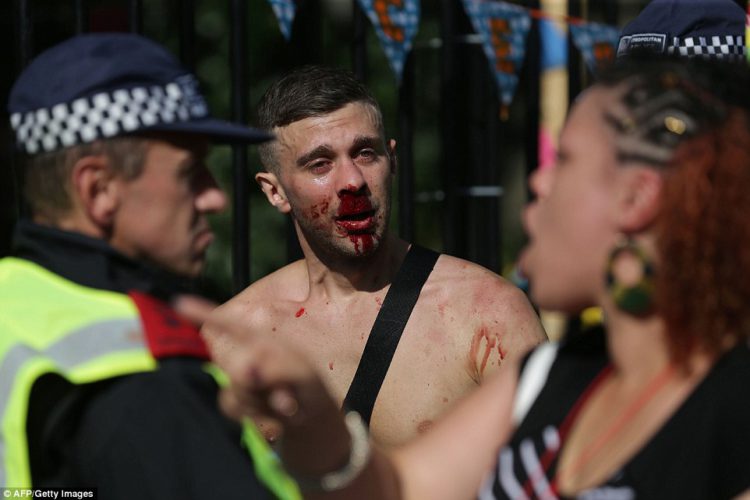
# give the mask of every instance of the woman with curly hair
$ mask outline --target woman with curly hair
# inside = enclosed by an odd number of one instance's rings
[[[291,348],[268,339],[238,339],[228,331],[210,338],[217,359],[234,382],[225,402],[242,410],[259,407],[280,420],[286,431],[279,449],[283,462],[309,498],[499,499],[504,498],[731,498],[750,493],[750,147],[750,78],[747,68],[661,59],[623,61],[577,100],[562,133],[557,165],[532,177],[531,185],[536,197],[523,214],[530,240],[520,262],[531,283],[532,298],[541,308],[574,314],[594,304],[605,312],[605,329],[586,332],[536,348],[519,367],[507,366],[459,404],[428,433],[396,451],[370,450],[355,415],[343,419],[307,362]]]

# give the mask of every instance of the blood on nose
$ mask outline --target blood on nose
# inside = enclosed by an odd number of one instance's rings
[[[347,215],[360,213],[372,210],[372,206],[368,197],[362,193],[359,193],[355,191],[345,191],[338,194],[340,200],[339,209],[339,216],[343,216]]]

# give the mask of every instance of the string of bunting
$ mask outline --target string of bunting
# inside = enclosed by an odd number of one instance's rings
[[[496,80],[501,100],[501,115],[505,118],[516,91],[519,73],[524,61],[526,43],[533,19],[542,20],[555,20],[567,23],[574,44],[582,54],[590,71],[595,74],[600,66],[610,61],[615,57],[619,36],[619,28],[569,16],[556,16],[539,9],[532,9],[501,0],[461,0],[475,31],[482,41],[482,46]],[[404,64],[418,29],[420,14],[420,0],[357,0],[372,24],[398,82],[401,82]],[[291,35],[291,28],[295,13],[295,0],[269,0],[278,21],[282,33],[288,40]]]
[[[501,100],[501,118],[506,119],[518,82],[518,76],[524,60],[527,37],[532,19],[545,20],[559,20],[568,24],[574,44],[582,54],[589,69],[595,74],[602,65],[614,59],[619,38],[619,28],[569,16],[554,16],[540,9],[532,9],[499,0],[463,0],[463,4],[475,30],[482,40],[482,45],[496,79]]]

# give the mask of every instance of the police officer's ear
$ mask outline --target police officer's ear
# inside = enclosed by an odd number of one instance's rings
[[[257,183],[258,183],[270,204],[274,206],[280,212],[285,214],[291,212],[291,207],[283,188],[275,174],[268,171],[264,171],[256,174],[255,179]]]
[[[110,160],[104,155],[89,155],[81,158],[74,164],[71,175],[71,182],[73,205],[79,212],[78,216],[83,216],[91,223],[102,229],[106,229],[111,226],[119,201],[119,183],[110,166]]]
[[[387,152],[390,164],[391,174],[395,174],[397,170],[397,162],[396,143],[395,139],[390,139],[387,146]]]

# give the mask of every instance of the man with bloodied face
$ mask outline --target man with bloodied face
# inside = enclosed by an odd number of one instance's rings
[[[397,164],[394,139],[386,141],[379,106],[364,85],[346,71],[318,66],[304,66],[289,73],[270,87],[259,104],[259,125],[273,132],[277,138],[259,150],[265,170],[255,176],[269,203],[292,218],[304,257],[256,282],[216,311],[203,328],[211,335],[228,328],[240,328],[281,338],[304,350],[317,366],[329,390],[345,406],[363,414],[375,439],[388,447],[428,430],[441,413],[510,358],[519,356],[546,337],[524,294],[497,275],[471,262],[435,253],[402,240],[388,230],[391,187]],[[274,421],[257,422],[271,441],[278,433]]]

